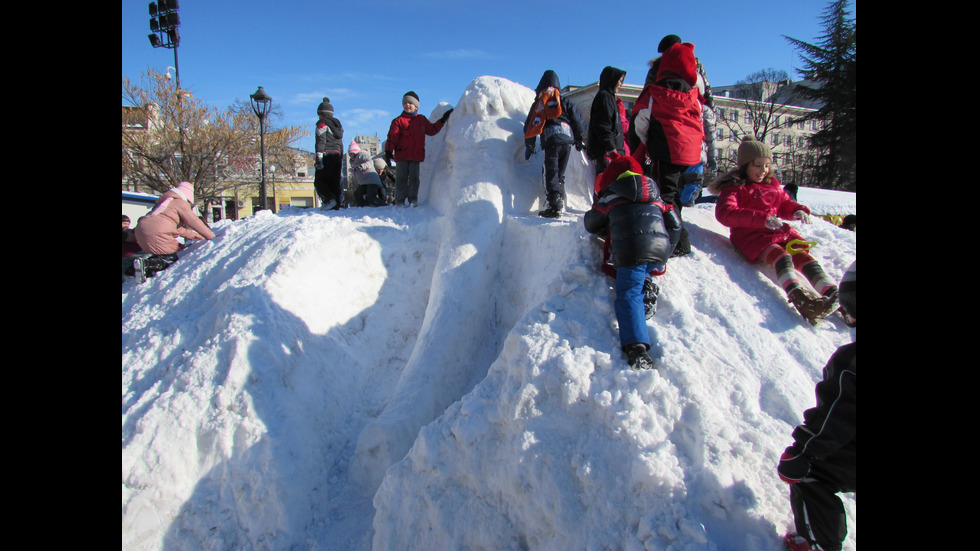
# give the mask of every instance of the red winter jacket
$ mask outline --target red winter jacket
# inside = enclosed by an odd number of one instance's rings
[[[694,87],[686,91],[680,91],[649,83],[644,88],[633,108],[634,116],[644,109],[650,108],[650,122],[645,144],[646,154],[650,159],[665,161],[677,165],[691,166],[699,164],[704,136],[702,122],[701,96],[698,88]],[[638,152],[644,148],[638,147]]]
[[[734,246],[751,262],[755,262],[765,248],[771,244],[786,243],[794,239],[802,239],[801,235],[787,223],[779,230],[768,229],[764,224],[770,215],[774,214],[783,219],[791,219],[798,209],[810,213],[809,208],[791,199],[777,179],[773,177],[768,184],[744,183],[728,174],[713,183],[709,190],[716,190],[720,187],[720,193],[715,210],[716,220],[730,228],[730,239]]]
[[[418,114],[410,115],[404,112],[400,116],[394,119],[391,123],[384,152],[393,154],[394,162],[405,161],[423,162],[425,157],[425,137],[437,134],[445,123],[440,120],[433,124],[425,116]]]

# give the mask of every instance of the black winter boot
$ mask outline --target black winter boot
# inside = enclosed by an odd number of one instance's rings
[[[628,364],[634,368],[632,369],[643,370],[655,369],[655,365],[651,357],[649,356],[645,345],[641,343],[635,343],[628,346],[625,351],[627,355]]]
[[[538,212],[539,216],[549,218],[560,218],[564,205],[562,197],[560,193],[549,193],[548,200],[549,205],[547,209]]]
[[[645,317],[648,321],[655,315],[657,306],[656,303],[659,292],[659,286],[655,284],[649,276],[645,278],[643,288]]]

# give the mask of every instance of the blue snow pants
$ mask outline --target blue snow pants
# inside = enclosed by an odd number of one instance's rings
[[[616,296],[614,302],[614,307],[619,327],[620,340],[622,348],[635,343],[644,343],[649,350],[650,345],[643,300],[644,299],[643,286],[647,274],[655,270],[660,270],[664,266],[650,264],[635,266],[621,266],[616,268]]]

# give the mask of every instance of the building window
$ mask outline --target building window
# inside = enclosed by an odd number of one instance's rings
[[[738,112],[736,109],[732,109],[732,110],[729,115],[729,120],[734,121],[732,122],[737,122],[738,116]]]

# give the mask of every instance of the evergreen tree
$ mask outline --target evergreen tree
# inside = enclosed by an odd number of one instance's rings
[[[824,25],[824,33],[815,45],[783,35],[800,51],[805,66],[797,71],[806,79],[815,81],[816,85],[810,88],[800,87],[798,94],[802,97],[820,102],[823,107],[801,120],[815,119],[824,121],[824,126],[811,137],[811,145],[822,155],[817,170],[818,181],[828,188],[856,191],[856,23],[847,9],[848,0],[835,0],[829,4],[821,19]]]

